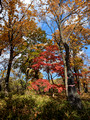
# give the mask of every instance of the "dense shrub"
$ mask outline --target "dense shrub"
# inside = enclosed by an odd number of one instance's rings
[[[21,119],[20,120],[26,119],[24,120],[29,120],[29,118],[33,118],[34,114],[34,110],[36,106],[35,101],[31,96],[26,97],[24,96],[18,96],[14,95],[16,96],[11,97],[13,96],[9,96],[9,98],[5,98],[6,105],[2,108],[0,110],[0,118],[3,120],[8,120],[6,119],[15,120]]]
[[[55,92],[56,89],[58,93],[60,93],[65,89],[64,85],[58,84],[51,84],[48,80],[44,79],[40,79],[36,80],[36,81],[31,83],[29,87],[28,85],[28,87],[31,91],[32,89],[40,93],[45,92],[43,93],[50,91],[51,91],[52,88]]]
[[[69,104],[65,99],[63,95],[55,98],[49,97],[51,96],[43,95],[38,95],[31,91],[27,91],[25,95],[9,95],[9,97],[5,97],[5,99],[1,100],[0,101],[0,120],[88,120],[89,118],[90,111],[89,107],[90,105],[90,101],[88,100],[83,100],[83,102],[84,108],[81,110],[77,110],[76,108],[72,108]]]

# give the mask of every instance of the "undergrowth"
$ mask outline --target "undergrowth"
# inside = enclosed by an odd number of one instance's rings
[[[89,120],[90,110],[90,103],[89,99],[82,99],[82,104],[83,102],[84,108],[82,110],[78,110],[74,108],[72,108],[63,96],[63,95],[58,96],[53,98],[53,97],[46,95],[38,95],[33,92],[28,91],[23,95],[19,95],[15,94],[15,95],[10,94],[9,96],[2,99],[0,99],[0,120]]]

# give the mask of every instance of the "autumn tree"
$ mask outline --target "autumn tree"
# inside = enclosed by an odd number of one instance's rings
[[[32,60],[32,63],[31,67],[34,71],[38,70],[36,71],[41,70],[42,70],[47,73],[47,78],[50,83],[51,80],[53,85],[54,84],[53,77],[57,76],[62,77],[64,76],[63,68],[63,64],[62,57],[59,55],[58,54],[59,50],[57,45],[48,45],[50,46],[47,45],[44,49],[44,51],[42,52],[36,57]],[[40,79],[38,78],[37,78],[35,79]],[[57,74],[55,75],[52,74]]]
[[[41,30],[42,29],[38,27],[34,29],[33,33],[32,34],[31,30],[29,30],[27,36],[25,37],[26,41],[22,47],[20,47],[21,50],[25,49],[24,50],[20,55],[20,57],[16,59],[14,65],[14,69],[18,68],[18,70],[19,68],[21,72],[25,74],[26,81],[27,83],[28,79],[30,79],[36,76],[33,76],[33,74],[28,74],[28,70],[32,64],[33,64],[32,59],[36,58],[40,53],[41,52],[44,50],[45,44],[47,41],[46,35],[45,31]],[[34,71],[36,75],[37,74],[39,73],[39,71],[37,72],[38,71]]]
[[[74,74],[75,72],[74,76],[75,80],[77,83],[78,90],[80,91],[80,78],[79,80],[80,75],[79,75],[81,70],[82,70],[84,63],[83,56],[84,58],[83,54],[84,55],[82,52],[82,49],[84,46],[82,42],[82,41],[79,36],[72,34],[70,37],[70,42],[69,40],[70,47],[69,45],[70,53],[70,65],[73,72]]]
[[[27,6],[29,7],[24,6],[26,5],[24,4],[19,0],[3,0],[2,4],[3,10],[3,15],[1,27],[2,28],[0,32],[1,32],[0,41],[0,49],[8,48],[9,51],[10,49],[10,55],[7,71],[6,80],[5,78],[6,86],[6,90],[9,91],[9,78],[12,64],[15,57],[19,54],[18,51],[19,47],[25,43],[25,39],[22,37],[27,35],[27,32],[29,29],[33,31],[36,27],[36,23],[34,21],[33,16],[34,16],[36,15],[32,12],[34,11],[29,10],[30,7],[31,9],[32,3]]]
[[[78,0],[73,1],[73,0],[72,1],[66,0],[68,1],[62,0],[48,0],[46,1],[40,0],[40,4],[38,6],[40,9],[41,10],[37,13],[40,18],[40,20],[44,21],[44,25],[46,23],[47,27],[48,26],[52,33],[55,41],[59,47],[60,51],[61,52],[64,64],[65,83],[66,85],[66,94],[68,98],[68,99],[72,105],[75,105],[75,103],[78,108],[81,108],[81,105],[79,96],[77,96],[77,94],[75,86],[74,79],[71,68],[70,67],[70,47],[69,40],[70,42],[70,36],[73,34],[77,34],[77,35],[83,42],[84,43],[88,43],[89,40],[88,39],[89,35],[88,30],[89,32],[89,28],[84,27],[87,26],[89,18],[89,6],[88,2],[82,0],[76,1]],[[58,34],[59,36],[57,40],[57,37],[56,30],[58,30]],[[68,77],[68,81],[67,79]]]
[[[57,45],[46,45],[43,52],[41,52],[38,56],[33,59],[32,60],[32,65],[30,67],[31,69],[28,68],[28,72],[30,76],[30,72],[34,77],[34,81],[33,79],[29,80],[31,81],[31,87],[28,88],[31,89],[29,88],[36,90],[37,92],[38,90],[40,94],[43,89],[43,92],[49,91],[49,89],[52,89],[53,93],[55,89],[59,90],[57,91],[60,92],[64,89],[64,85],[59,84],[55,84],[54,79],[55,76],[64,78],[62,77],[64,77],[63,64],[62,57],[59,55],[58,54],[59,50]],[[40,70],[44,71],[41,73],[46,72],[47,74],[47,80],[42,79],[44,78],[40,79],[39,74],[38,74]]]

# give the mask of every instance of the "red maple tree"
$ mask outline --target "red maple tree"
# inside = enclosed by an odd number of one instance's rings
[[[53,75],[51,74],[57,73],[59,77],[60,76],[63,76],[64,74],[64,70],[62,58],[60,54],[58,53],[58,49],[57,45],[49,45],[51,46],[46,46],[43,52],[41,52],[39,56],[34,59],[33,60],[33,65],[30,67],[34,70],[39,70],[43,69],[48,74]],[[37,91],[39,91],[41,89],[45,92],[49,91],[49,89],[57,89],[59,93],[63,91],[65,89],[64,85],[58,84],[54,84],[54,83],[52,84],[48,81],[50,80],[43,79],[40,79],[36,80],[34,83],[33,81],[30,87],[29,85],[29,89],[33,89]]]
[[[57,89],[58,91],[58,93],[60,93],[65,89],[64,85],[58,84],[50,84],[48,80],[44,79],[39,79],[34,82],[32,82],[28,88],[31,89],[35,89],[33,90],[37,91],[41,89],[45,92],[47,92],[52,88],[53,89]]]
[[[63,64],[62,57],[58,52],[58,48],[57,45],[49,45],[51,46],[46,46],[46,47],[43,52],[40,53],[39,56],[34,59],[33,60],[33,65],[30,67],[34,70],[39,70],[43,69],[46,73],[47,71],[47,74],[51,74],[49,75],[56,73],[64,79],[64,68]],[[58,84],[53,83],[55,82],[51,82],[54,84],[51,84],[48,80],[44,79],[39,79],[37,80],[31,84],[30,90],[31,89],[33,89],[37,91],[41,88],[42,88],[44,92],[49,91],[49,89],[54,88],[52,89],[57,89],[58,91],[59,92],[60,92],[65,89],[64,85]],[[74,76],[81,76],[81,74],[79,74],[73,73]]]
[[[64,70],[62,58],[60,54],[58,53],[58,49],[57,45],[50,45],[52,46],[47,46],[43,52],[41,52],[39,56],[34,59],[33,60],[33,65],[30,67],[35,70],[37,69],[41,69],[44,68],[42,69],[48,73],[56,73],[60,76],[63,76],[64,74]]]

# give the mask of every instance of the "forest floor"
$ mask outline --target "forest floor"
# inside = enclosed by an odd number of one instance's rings
[[[0,120],[89,120],[90,110],[90,95],[89,93],[85,93],[82,95],[81,96],[82,102],[84,106],[85,107],[81,110],[78,110],[74,108],[72,108],[66,100],[65,94],[63,93],[59,95],[54,97],[46,95],[41,95],[37,94],[33,91],[34,92],[26,91],[24,95],[16,94],[12,95],[11,93],[9,96],[10,97],[5,97],[0,99]]]

